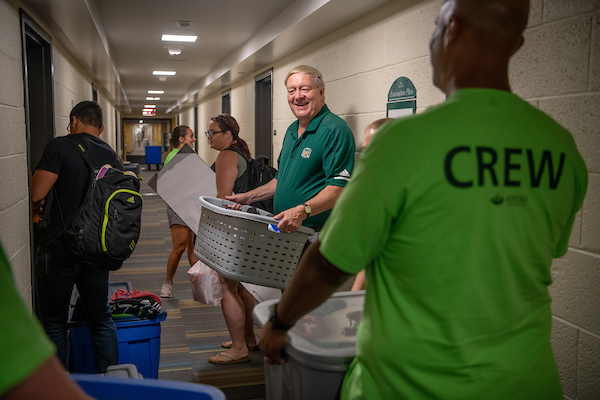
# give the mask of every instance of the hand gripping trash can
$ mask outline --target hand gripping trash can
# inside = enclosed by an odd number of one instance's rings
[[[255,207],[245,206],[239,211],[229,209],[225,206],[235,204],[229,201],[203,195],[198,201],[202,208],[194,253],[201,261],[222,275],[233,280],[282,289],[286,287],[292,276],[308,237],[315,230],[301,226],[296,232],[288,234],[280,232],[277,228],[278,221],[273,219],[271,213]]]
[[[285,399],[290,400],[331,400],[338,399],[342,382],[346,372],[355,355],[357,327],[361,319],[364,301],[364,291],[337,292],[319,307],[300,319],[288,333],[288,339],[283,348],[283,356],[286,361],[285,365],[270,365],[265,363],[265,377],[267,400]],[[262,327],[268,320],[272,307],[279,300],[270,300],[259,304],[254,309],[254,320]]]

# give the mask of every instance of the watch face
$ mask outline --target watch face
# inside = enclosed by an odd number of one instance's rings
[[[311,207],[309,205],[305,204],[304,205],[304,209],[307,214],[310,214],[311,212]]]

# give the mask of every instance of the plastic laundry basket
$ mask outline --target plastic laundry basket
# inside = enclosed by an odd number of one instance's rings
[[[244,206],[242,211],[234,211],[223,206],[235,204],[229,201],[203,195],[198,201],[202,207],[202,212],[194,252],[198,258],[213,269],[229,279],[283,289],[287,286],[295,269],[309,234],[315,233],[311,228],[301,227],[292,234],[278,233],[277,226],[278,221],[270,217],[266,211],[257,209],[260,215],[246,212],[253,207]]]

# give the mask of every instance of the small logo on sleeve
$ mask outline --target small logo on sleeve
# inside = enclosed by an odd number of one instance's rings
[[[341,179],[347,181],[351,180],[350,179],[350,173],[346,170],[348,169],[345,169],[339,173],[338,176],[334,177],[334,179]]]

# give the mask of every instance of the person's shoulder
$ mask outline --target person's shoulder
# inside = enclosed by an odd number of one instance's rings
[[[220,152],[217,157],[216,163],[218,164],[225,163],[233,163],[237,164],[239,159],[239,156],[241,156],[238,152],[231,148],[228,148],[221,151]]]

